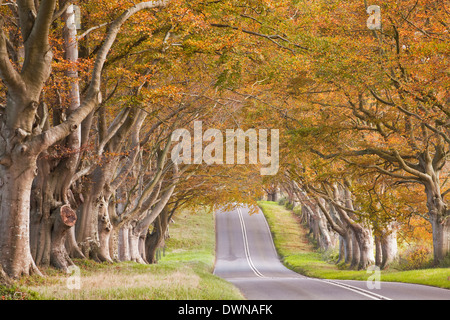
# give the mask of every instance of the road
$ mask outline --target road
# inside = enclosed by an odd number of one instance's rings
[[[348,281],[324,280],[309,278],[298,274],[284,267],[278,257],[267,222],[262,212],[250,215],[247,207],[241,207],[228,212],[216,212],[216,261],[214,273],[232,283],[239,288],[245,297],[250,300],[450,300],[450,290],[421,285],[384,282],[380,282],[380,288],[369,289],[366,281]]]

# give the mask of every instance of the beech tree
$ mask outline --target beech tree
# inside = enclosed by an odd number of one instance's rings
[[[7,36],[3,27],[0,36],[0,52],[1,56],[0,71],[1,77],[7,89],[7,98],[5,107],[2,113],[1,130],[1,163],[0,174],[2,181],[0,218],[1,222],[0,251],[0,262],[5,272],[10,276],[15,278],[31,272],[39,272],[31,255],[29,237],[30,222],[29,224],[31,188],[36,174],[38,156],[55,143],[65,138],[78,129],[81,123],[101,102],[100,86],[101,82],[101,74],[107,55],[113,44],[121,27],[132,15],[141,10],[166,6],[166,1],[154,1],[138,3],[125,11],[111,23],[105,39],[97,54],[91,76],[91,80],[79,107],[58,125],[46,128],[42,116],[45,112],[45,105],[42,101],[43,87],[50,76],[53,57],[49,38],[54,18],[59,14],[58,9],[64,12],[66,8],[61,2],[59,8],[56,0],[45,0],[38,3],[31,1],[20,1],[8,3],[8,6],[17,17],[24,48],[23,65],[14,65],[10,58]],[[65,222],[65,217],[67,210],[60,210],[61,221]]]
[[[272,87],[271,95],[284,96],[283,103],[266,104],[279,115],[280,123],[286,123],[290,128],[292,142],[288,147],[317,155],[327,161],[344,161],[351,165],[366,169],[375,177],[381,174],[391,178],[388,193],[400,184],[411,186],[417,184],[423,186],[428,220],[433,228],[433,243],[435,264],[443,261],[449,250],[449,213],[446,199],[448,189],[446,165],[449,151],[447,122],[448,116],[448,74],[441,71],[448,68],[448,26],[443,22],[449,16],[442,1],[404,1],[400,3],[385,1],[380,3],[383,16],[381,30],[371,30],[367,28],[367,2],[349,1],[341,4],[318,1],[312,6],[302,2],[298,4],[294,24],[302,23],[303,29],[295,35],[287,26],[284,30],[291,43],[307,43],[307,50],[294,50],[295,58],[288,56],[287,61],[302,61],[303,65],[294,64],[292,70],[284,69],[284,77],[279,77],[282,84],[277,88]],[[267,102],[270,97],[268,93],[262,93],[254,97]],[[308,166],[311,162],[305,161],[302,165]]]
[[[428,218],[433,228],[433,242],[435,263],[442,261],[448,253],[449,222],[447,205],[444,198],[447,192],[440,189],[447,187],[444,170],[448,153],[448,131],[444,124],[448,115],[446,106],[448,93],[443,85],[440,69],[440,59],[449,54],[444,50],[436,49],[432,51],[424,49],[448,42],[448,38],[439,22],[442,16],[441,4],[424,2],[416,5],[407,2],[393,7],[386,4],[384,30],[392,30],[392,32],[376,33],[370,38],[361,35],[362,43],[355,43],[354,38],[347,41],[370,56],[370,51],[376,50],[379,63],[362,66],[356,77],[349,77],[350,81],[335,83],[334,90],[342,95],[342,101],[336,95],[330,94],[342,104],[329,101],[325,103],[318,102],[325,111],[330,106],[342,110],[339,119],[343,127],[351,128],[356,133],[348,138],[353,142],[340,151],[328,153],[327,157],[340,155],[364,167],[375,170],[406,183],[418,183],[423,186],[427,198]],[[343,72],[346,68],[353,67],[360,62],[366,63],[365,58],[357,53],[351,63],[341,62],[338,67],[332,65],[328,76],[336,77],[336,71]],[[426,10],[431,18],[426,21],[421,14]],[[337,61],[330,55],[327,60],[333,64]],[[360,163],[358,157],[365,158]],[[438,36],[430,36],[429,32]]]

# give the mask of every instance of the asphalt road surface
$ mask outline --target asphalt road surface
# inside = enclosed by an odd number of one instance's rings
[[[232,283],[239,288],[246,298],[252,300],[382,300],[450,300],[450,290],[421,285],[386,282],[380,282],[380,288],[370,288],[367,281],[349,281],[323,280],[304,277],[288,269],[282,265],[276,252],[267,222],[262,212],[250,215],[247,207],[241,207],[232,211],[226,212],[216,212],[216,261],[214,273]]]

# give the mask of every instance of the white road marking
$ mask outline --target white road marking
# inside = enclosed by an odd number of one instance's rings
[[[247,261],[250,267],[255,274],[256,275],[261,278],[265,278],[265,277],[255,266],[251,258],[250,254],[248,241],[246,228],[245,225],[243,218],[242,213],[239,207],[235,210],[237,210],[241,225],[241,228],[243,236],[244,249]]]
[[[237,211],[241,227],[245,255],[249,266],[254,273],[257,277],[262,278],[276,280],[288,279],[292,277],[275,276],[277,277],[268,277],[262,274],[257,268],[252,260],[250,253],[247,232],[241,208],[237,207],[236,210]],[[393,300],[386,297],[370,291],[344,283],[341,283],[336,281],[324,279],[320,279],[305,277],[298,274],[299,278],[295,277],[291,279],[295,279],[304,278],[306,280],[310,280],[319,281],[331,285],[337,286],[341,288],[345,289],[374,300]],[[270,238],[272,241],[272,247],[276,254],[277,253],[272,237],[271,231],[267,221],[263,213],[262,214],[267,228],[267,232],[269,232]],[[249,278],[242,278],[243,281]]]
[[[323,282],[343,288],[354,292],[370,298],[374,300],[393,300],[391,299],[386,297],[367,290],[347,284],[345,284],[330,280],[316,279],[314,279]]]

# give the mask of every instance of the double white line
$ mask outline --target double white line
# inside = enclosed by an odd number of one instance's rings
[[[241,228],[243,236],[244,249],[246,258],[249,265],[252,270],[255,274],[257,276],[261,278],[266,278],[256,267],[253,262],[250,255],[248,240],[245,224],[242,213],[240,208],[239,207],[235,210],[237,210],[241,226]]]
[[[327,284],[337,286],[346,289],[375,300],[391,300],[389,298],[361,288],[344,283],[331,280],[323,279],[319,279],[307,278],[309,279],[327,283]],[[262,274],[256,267],[253,262],[251,258],[248,239],[247,232],[242,212],[240,208],[236,208],[240,222],[243,238],[244,250],[245,254],[248,264],[257,277],[262,278],[268,278]],[[267,224],[267,226],[270,234],[270,229]]]
[[[389,298],[367,290],[354,286],[344,283],[331,280],[323,279],[316,279],[316,280],[330,284],[336,286],[349,290],[361,295],[365,296],[374,300],[393,300]]]

